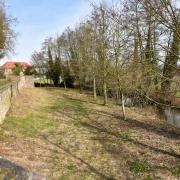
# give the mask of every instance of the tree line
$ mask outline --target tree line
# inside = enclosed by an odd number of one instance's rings
[[[42,45],[42,49],[33,53],[32,58],[33,63],[38,70],[38,74],[42,79],[47,78],[52,80],[56,87],[61,82],[64,87],[74,86],[78,88],[81,92],[85,89],[91,90],[95,99],[99,95],[103,96],[105,106],[108,102],[108,97],[114,96],[122,105],[123,114],[125,119],[125,114],[124,101],[125,97],[130,97],[134,99],[134,103],[142,106],[149,103],[158,104],[169,105],[171,97],[175,95],[180,89],[180,82],[178,76],[179,70],[180,32],[180,12],[178,0],[123,0],[110,3],[91,4],[93,10],[87,19],[79,23],[74,29],[66,28],[62,34],[55,37],[47,38]]]

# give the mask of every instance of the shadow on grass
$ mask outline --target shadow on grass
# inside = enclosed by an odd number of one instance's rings
[[[81,102],[82,103],[86,103],[98,105],[104,106],[103,101],[102,103],[96,102],[98,101],[91,99],[93,100],[90,100],[86,101],[88,100],[78,99],[66,96],[67,99],[71,101]]]
[[[170,128],[170,124],[169,126],[166,126],[166,122],[165,121],[165,125],[161,124],[158,123],[158,122],[154,125],[151,124],[146,122],[139,121],[135,119],[131,119],[129,118],[124,122],[126,122],[129,128],[140,128],[146,130],[146,131],[151,132],[156,134],[161,135],[170,139],[179,139],[180,135],[180,129],[177,128],[176,130]],[[120,115],[98,110],[99,111],[93,111],[92,113],[100,115],[100,114],[104,116],[108,116],[117,119],[119,121],[123,121],[123,119]],[[87,103],[99,105],[103,105],[96,102],[83,100],[81,99],[77,99],[66,96],[65,97],[68,101],[75,102]],[[85,111],[85,107],[84,109],[81,103],[81,106],[86,114],[87,116],[87,113]]]
[[[109,130],[106,128],[101,124],[101,126],[97,126],[93,124],[89,123],[86,123],[85,122],[81,123],[83,126],[88,128],[96,130],[98,135],[94,140],[101,140],[102,138],[102,136],[99,138],[98,136],[102,133],[104,134],[104,138],[103,139],[109,139],[107,138],[108,136],[106,135],[110,135],[115,137],[120,140],[124,142],[130,142],[137,146],[139,146],[145,148],[146,148],[153,151],[157,153],[161,153],[162,154],[167,155],[180,159],[180,155],[175,153],[166,151],[149,145],[138,141],[131,138],[126,137],[116,132],[113,132]],[[100,125],[99,122],[98,124]]]
[[[108,128],[107,129],[103,123],[104,122],[98,122],[97,119],[95,120],[88,116],[88,114],[80,115],[87,120],[83,122],[80,118],[76,118],[68,112],[65,111],[67,110],[61,110],[63,111],[58,111],[60,116],[60,114],[67,117],[67,121],[70,121],[67,123],[71,123],[78,122],[81,128],[82,126],[94,136],[94,137],[90,139],[93,141],[97,141],[101,143],[104,153],[105,151],[114,156],[114,154],[117,158],[115,160],[117,164],[123,159],[117,157],[119,157],[120,156],[125,157],[130,152],[126,152],[126,151],[123,146],[118,146],[118,148],[114,149],[114,147],[110,146],[115,141],[116,143],[120,142],[127,143],[131,143],[140,148],[141,149],[146,149],[150,151],[153,151],[155,155],[156,154],[166,155],[171,157],[176,158],[177,162],[180,158],[180,155],[176,153],[161,149],[145,143],[139,141],[124,135],[116,131],[116,129]],[[47,143],[55,147],[55,148],[51,149],[54,153],[58,154],[63,152],[70,157],[73,158],[78,161],[85,165],[92,172],[98,176],[103,179],[115,179],[115,177],[107,175],[107,174],[96,168],[88,162],[86,161],[82,158],[76,155],[71,151],[71,147],[66,145],[67,147],[51,140],[46,135],[42,137]],[[165,169],[169,170],[169,168],[164,166],[163,167],[159,166],[156,167],[160,169]],[[54,136],[58,136],[58,132],[55,132]],[[126,174],[128,178],[128,174],[125,173],[124,176]]]
[[[144,129],[146,131],[154,133],[158,135],[160,135],[166,137],[170,139],[179,139],[180,137],[180,129],[177,128],[176,130],[170,128],[170,126],[166,126],[166,122],[165,121],[165,125],[159,124],[157,121],[157,123],[153,125],[149,123],[136,120],[137,119],[133,119],[127,118],[128,119],[124,121],[123,119],[123,117],[117,114],[115,114],[107,112],[102,111],[98,111],[95,113],[101,114],[105,116],[108,116],[117,119],[119,121],[123,121],[126,123],[129,128],[136,128]]]
[[[130,128],[139,128],[144,130],[150,132],[167,137],[173,139],[178,139],[179,135],[180,135],[178,129],[177,131],[169,129],[159,124],[158,126],[150,124],[145,122],[141,122],[135,119],[128,119],[125,121],[122,120],[122,117],[117,114],[115,114],[103,111],[93,110],[91,111],[83,105],[86,103],[90,103],[94,104],[99,105],[98,103],[94,102],[85,101],[85,100],[74,99],[66,95],[64,95],[65,100],[68,105],[55,104],[47,108],[52,108],[50,112],[55,114],[56,112],[60,118],[57,126],[61,126],[61,116],[65,116],[64,122],[72,123],[76,123],[87,130],[90,134],[94,136],[93,141],[99,141],[102,145],[104,151],[106,151],[112,155],[115,154],[120,155],[123,153],[119,150],[114,152],[112,147],[108,148],[107,142],[112,140],[118,142],[131,143],[140,148],[145,148],[156,153],[173,157],[180,160],[180,155],[176,153],[161,149],[129,137],[121,134],[117,130],[121,123],[116,123],[118,128],[110,126],[113,121],[111,121],[111,117],[117,122],[122,122],[126,124]],[[73,153],[71,149],[71,146],[67,147],[61,144],[60,146],[58,142],[54,142],[48,138],[48,134],[44,136],[42,136],[44,141],[53,146],[54,148],[48,150],[55,153],[59,154],[59,153],[63,152],[70,157],[75,159],[85,165],[92,172],[98,176],[103,179],[115,179],[104,173],[99,169],[96,168],[88,162]],[[31,126],[29,123],[33,121],[30,117],[28,120],[27,127],[31,127],[33,132],[40,131],[37,124]],[[108,121],[102,122],[98,121],[98,117],[103,117],[101,116],[108,117]],[[53,132],[54,138],[52,139],[57,140],[58,132]],[[119,159],[115,160],[118,164]],[[90,115],[94,115],[93,119]],[[54,88],[52,88],[52,89],[54,93]],[[44,149],[49,147],[43,147]],[[57,99],[58,102],[61,101]]]
[[[4,180],[9,180],[14,179],[19,180],[17,179],[21,180],[30,179],[47,180],[47,178],[38,174],[31,172],[30,173],[27,169],[23,169],[25,168],[18,166],[20,165],[17,165],[12,162],[5,159],[0,158],[0,178],[2,178]]]
[[[61,153],[62,150],[66,155],[68,155],[72,158],[76,160],[85,165],[86,165],[87,168],[92,172],[101,178],[108,180],[115,180],[115,178],[107,175],[101,172],[96,168],[88,163],[88,162],[84,160],[80,157],[77,156],[71,152],[69,148],[67,148],[62,145],[60,145],[51,141],[52,140],[49,140],[47,136],[42,136],[45,141],[51,145],[57,148],[55,149],[57,150],[53,149],[49,149],[48,147],[48,150],[52,151],[57,154]]]
[[[87,115],[84,115],[84,118],[89,118],[87,119],[91,122],[83,122],[79,121],[78,123],[82,126],[88,129],[88,130],[92,130],[91,133],[94,134],[96,135],[96,138],[94,140],[96,139],[97,140],[102,138],[101,134],[103,133],[104,137],[104,139],[108,139],[107,137],[110,135],[124,142],[130,142],[137,146],[143,147],[153,151],[157,153],[161,153],[162,154],[167,155],[180,159],[180,155],[175,153],[171,152],[155,147],[152,146],[138,141],[131,138],[126,137],[117,132],[115,131],[117,130],[112,131],[111,128],[109,128],[107,129],[102,123],[98,122],[91,118]],[[140,122],[136,120],[128,119],[127,122],[130,127],[141,127],[146,129],[149,131],[152,129],[147,129],[149,125]],[[60,113],[69,118],[75,122],[77,122],[77,118],[75,118],[64,111],[61,111]],[[161,134],[160,135],[164,135],[164,133],[162,134],[160,130],[159,132],[158,129],[155,129],[155,133],[156,131]],[[178,136],[177,134],[172,137],[178,138]],[[168,134],[168,138],[171,135],[173,134]],[[150,126],[150,128],[155,128],[151,126]],[[118,119],[120,118],[118,115]],[[132,125],[130,124],[132,121]],[[97,133],[95,134],[95,130]],[[171,133],[173,133],[172,131]],[[167,135],[166,133],[165,135]]]

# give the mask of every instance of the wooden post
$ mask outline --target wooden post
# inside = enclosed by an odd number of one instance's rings
[[[11,93],[11,100],[13,96],[13,85],[11,83],[10,87]]]

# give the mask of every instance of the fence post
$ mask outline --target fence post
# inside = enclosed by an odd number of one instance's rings
[[[10,87],[11,93],[11,100],[13,96],[13,85],[11,83]]]
[[[17,81],[17,91],[19,94],[19,81]]]

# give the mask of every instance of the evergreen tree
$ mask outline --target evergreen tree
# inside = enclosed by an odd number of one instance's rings
[[[53,81],[54,85],[54,86],[58,86],[60,79],[61,71],[61,67],[59,58],[56,56],[55,61],[53,61],[53,58],[50,47],[48,47],[48,60],[49,58],[48,63],[49,67],[48,74],[51,80]]]
[[[53,67],[53,81],[55,86],[57,86],[59,84],[60,80],[61,70],[60,61],[58,57],[56,55],[55,61]]]

